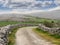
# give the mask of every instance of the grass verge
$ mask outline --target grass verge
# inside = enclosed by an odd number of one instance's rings
[[[47,40],[48,41],[52,42],[53,44],[60,45],[60,36],[58,35],[52,35],[47,32],[43,31],[40,29],[37,28],[33,30],[33,31],[43,38]]]
[[[15,27],[12,31],[10,35],[9,33],[8,39],[9,43],[8,41],[8,45],[15,45],[15,33],[17,32],[18,28],[17,26],[16,29]]]

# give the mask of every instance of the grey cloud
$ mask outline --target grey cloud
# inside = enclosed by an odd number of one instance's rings
[[[42,1],[39,2],[39,1],[33,0],[31,1],[31,0],[29,0],[27,1],[27,0],[26,1],[25,0],[23,1],[22,0],[18,0],[19,1],[15,0],[15,2],[12,0],[12,2],[10,1],[9,3],[8,0],[6,0],[7,2],[5,4],[3,0],[1,0],[0,2],[2,2],[3,6],[6,7],[7,6],[8,8],[12,8],[12,9],[39,9],[43,7],[43,8],[47,6],[47,7],[49,7],[49,5],[51,5],[52,4],[52,1],[51,2],[49,1],[42,2]],[[55,0],[55,2],[59,2]],[[17,1],[17,2],[16,1]],[[29,2],[30,1],[30,2]],[[1,3],[0,4],[1,4]],[[57,4],[57,3],[56,4]]]

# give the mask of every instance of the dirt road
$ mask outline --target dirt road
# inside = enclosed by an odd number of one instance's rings
[[[35,27],[23,27],[25,28],[21,28],[17,31],[16,36],[16,45],[54,45],[52,43],[47,41],[41,37],[40,37],[32,31],[33,28],[37,28]]]

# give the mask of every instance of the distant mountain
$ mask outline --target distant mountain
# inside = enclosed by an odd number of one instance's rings
[[[32,16],[41,17],[39,18],[44,18],[55,19],[59,19],[60,21],[60,7],[56,7],[58,8],[54,8],[47,11],[32,11],[28,13],[27,11],[25,15],[23,11],[23,13],[18,12],[14,13],[10,12],[8,13],[4,13],[0,14],[0,21],[5,20],[15,20],[19,21],[20,19],[20,21],[24,19],[26,17],[24,15]]]
[[[49,11],[44,12],[40,12],[30,13],[30,15],[37,16],[42,18],[46,18],[55,19],[59,19],[60,21],[60,7],[57,7],[57,8],[49,10]]]
[[[8,16],[8,19],[12,17],[16,18],[14,17],[18,16],[19,17],[19,16],[24,15],[28,15],[37,16],[43,18],[57,19],[60,19],[60,2],[59,4],[60,1],[58,0],[33,0],[29,1],[31,0],[27,1],[28,0],[24,1],[26,0],[20,0],[22,1],[18,0],[18,3],[17,0],[15,0],[15,2],[12,0],[7,0],[3,1],[5,0],[0,0],[1,4],[0,2],[0,19],[5,19],[4,18],[4,17],[7,18]],[[10,11],[6,11],[9,9],[10,9]],[[1,11],[2,9],[3,11]],[[6,10],[4,10],[4,9],[5,9]],[[18,15],[18,14],[19,14],[20,15]],[[2,18],[2,17],[3,17],[3,18]]]

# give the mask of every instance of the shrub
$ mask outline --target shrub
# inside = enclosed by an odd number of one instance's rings
[[[52,22],[45,20],[43,23],[45,26],[50,28],[54,27],[54,21],[50,21]]]

